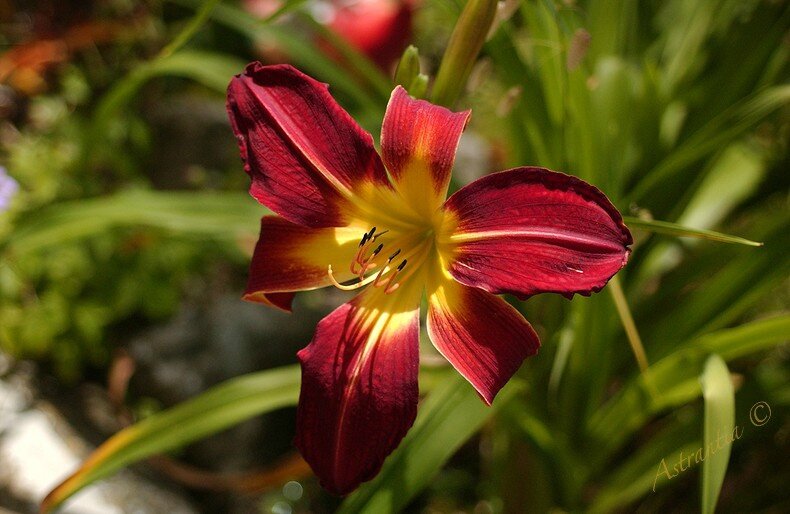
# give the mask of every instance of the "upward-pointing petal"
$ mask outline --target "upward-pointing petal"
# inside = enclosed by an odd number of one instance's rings
[[[354,195],[354,191],[362,182],[372,182],[377,186],[390,187],[385,170],[373,145],[373,140],[330,95],[326,84],[320,83],[288,65],[266,66],[256,62],[249,64],[244,73],[235,77],[228,87],[227,109],[232,127],[237,138],[245,168],[252,179],[250,193],[260,202],[292,222],[311,227],[341,226],[348,212],[344,207]]]
[[[413,99],[401,86],[397,86],[391,96],[382,126],[382,158],[394,181],[397,190],[421,214],[430,216],[445,198],[459,141],[470,115],[470,111],[455,113],[443,107],[432,104],[426,101]]]
[[[297,434],[295,443],[326,489],[340,495],[347,494],[361,483],[374,477],[385,459],[397,446],[413,423],[416,415],[418,394],[419,295],[412,295],[404,304],[401,295],[384,295],[381,289],[371,288],[350,302],[338,308],[319,323],[313,341],[297,354],[302,364],[302,384],[297,416]]]

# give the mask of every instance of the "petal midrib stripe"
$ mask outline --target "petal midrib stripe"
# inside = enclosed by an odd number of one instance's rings
[[[360,321],[360,330],[364,331],[369,322],[369,317],[374,316],[373,326],[370,333],[366,338],[363,349],[355,363],[343,395],[335,435],[335,446],[333,456],[334,475],[338,476],[340,462],[342,434],[347,410],[351,395],[353,395],[362,369],[367,361],[370,354],[375,348],[380,340],[392,318],[392,314],[374,309],[365,313]]]
[[[333,187],[346,199],[352,200],[354,195],[351,190],[323,166],[311,157],[312,153],[299,143],[292,130],[288,129],[283,121],[288,119],[288,116],[282,116],[283,112],[282,103],[272,96],[267,96],[267,102],[261,102],[261,105],[278,129],[285,135],[287,139],[286,143],[295,147],[303,158],[312,165],[315,170]],[[244,83],[250,90],[254,96],[255,92],[249,84]],[[273,104],[277,106],[277,109],[272,109]]]
[[[607,250],[622,251],[622,246],[612,241],[603,238],[599,238],[567,232],[559,231],[529,230],[490,230],[486,231],[462,232],[452,234],[449,238],[449,242],[454,243],[462,243],[479,241],[488,239],[515,238],[524,238],[552,243],[582,244]]]

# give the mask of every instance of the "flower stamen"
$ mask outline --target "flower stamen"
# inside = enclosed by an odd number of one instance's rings
[[[357,273],[360,279],[369,271],[375,268],[378,264],[370,262],[378,255],[382,249],[384,245],[380,243],[377,248],[373,251],[371,255],[366,258],[361,259],[359,253],[355,262],[356,263],[352,263],[352,272],[354,272],[355,264],[360,264],[360,269]]]
[[[383,287],[385,294],[390,294],[397,290],[403,282],[413,275],[425,257],[425,249],[418,248],[408,251],[399,265],[395,266],[392,262],[402,254],[402,249],[398,248],[388,256],[385,262],[372,262],[381,254],[385,247],[385,243],[380,243],[368,254],[369,249],[377,239],[389,231],[376,232],[376,227],[372,227],[368,232],[364,233],[360,241],[358,249],[350,267],[351,272],[357,277],[352,283],[341,284],[335,277],[332,265],[328,266],[329,279],[334,286],[342,290],[349,291],[358,289],[372,283],[374,287]],[[409,260],[417,256],[417,267],[413,264],[406,273],[402,273]],[[375,268],[379,268],[377,272],[366,277],[365,275]]]
[[[404,269],[407,264],[407,259],[404,259],[396,269],[390,276],[387,282],[386,286],[384,290],[384,294],[391,294],[401,286],[401,282],[395,283],[394,281],[400,272]]]
[[[374,282],[375,287],[380,287],[380,279],[382,278],[383,274],[387,272],[391,269],[389,265],[394,259],[396,257],[401,253],[401,249],[399,248],[391,255],[389,257],[385,266],[378,273]],[[406,263],[406,260],[403,261],[396,271],[396,273],[401,270]]]
[[[369,264],[372,259],[380,252],[384,245],[380,244],[368,257],[364,257],[368,248],[381,236],[389,232],[389,230],[385,230],[376,234],[377,227],[373,226],[368,232],[364,233],[358,246],[358,251],[355,257],[351,262],[350,267],[350,272],[361,277],[368,271],[376,267],[376,264]]]

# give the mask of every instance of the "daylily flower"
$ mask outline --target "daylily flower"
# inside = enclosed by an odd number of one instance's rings
[[[251,184],[250,194],[279,216],[263,216],[260,237],[253,255],[245,299],[289,309],[294,292],[332,285],[344,290],[361,290],[360,294],[321,320],[311,343],[297,354],[302,366],[302,386],[297,415],[296,445],[328,491],[343,495],[373,477],[410,428],[416,416],[420,303],[428,295],[427,332],[436,349],[467,379],[488,405],[525,359],[538,351],[539,337],[519,312],[496,294],[511,293],[523,299],[540,292],[587,295],[600,289],[626,263],[632,239],[617,210],[598,189],[576,178],[542,168],[522,167],[487,175],[445,199],[459,139],[471,112],[456,112],[410,97],[402,87],[394,89],[383,121],[380,157],[370,136],[331,97],[326,86],[287,65],[264,66],[254,62],[229,84],[227,109]]]
[[[310,0],[306,5],[308,10],[320,21],[360,52],[366,55],[381,68],[386,70],[401,56],[411,38],[412,24],[416,1],[412,0]],[[243,4],[247,11],[259,18],[266,19],[283,6],[283,0],[244,0]],[[327,41],[317,37],[317,42],[321,50],[335,60],[343,62],[342,58]],[[269,53],[275,50],[270,48]]]

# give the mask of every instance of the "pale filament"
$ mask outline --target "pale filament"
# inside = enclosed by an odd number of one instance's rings
[[[404,258],[398,266],[391,266],[392,261],[402,252],[400,248],[390,255],[378,272],[367,277],[363,276],[369,271],[378,267],[378,263],[372,262],[381,252],[384,247],[383,243],[379,244],[371,254],[366,256],[367,251],[380,235],[386,234],[386,230],[377,234],[374,226],[370,231],[364,234],[360,242],[359,249],[350,266],[350,271],[358,277],[358,281],[352,284],[345,285],[338,282],[334,275],[332,265],[328,266],[329,279],[335,287],[347,291],[359,289],[371,283],[376,287],[384,286],[384,293],[389,294],[398,289],[401,283],[394,283],[395,279],[407,264],[408,260]],[[419,251],[418,248],[406,254],[407,258]],[[413,274],[409,272],[404,279]]]
[[[347,285],[340,284],[335,278],[333,272],[331,263],[328,267],[328,275],[330,280],[334,286],[342,290],[349,291],[357,289],[363,287],[368,284],[374,281],[377,275],[372,275],[360,281],[353,284]]]

